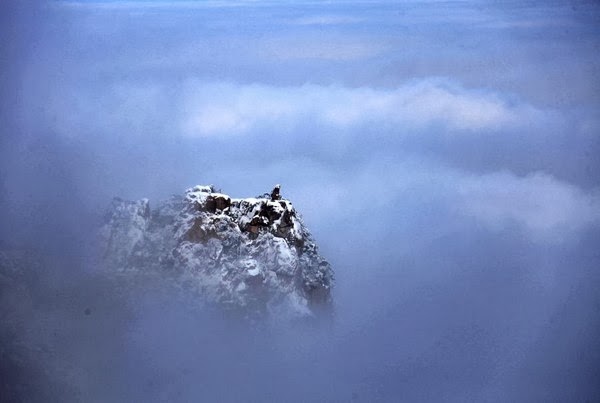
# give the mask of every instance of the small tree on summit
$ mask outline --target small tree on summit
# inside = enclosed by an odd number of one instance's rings
[[[281,200],[280,191],[281,185],[279,184],[277,184],[273,189],[270,195],[271,199],[271,201]]]

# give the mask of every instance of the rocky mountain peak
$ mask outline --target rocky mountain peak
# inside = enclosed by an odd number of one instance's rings
[[[167,272],[175,275],[176,280],[197,290],[202,301],[252,316],[259,315],[293,317],[312,316],[317,308],[330,305],[333,272],[329,264],[318,252],[318,248],[292,203],[280,195],[280,184],[269,193],[249,198],[233,198],[211,186],[198,185],[186,190],[183,196],[175,196],[151,209],[149,200],[129,201],[114,199],[106,215],[106,222],[101,231],[104,261],[109,269],[117,273]]]

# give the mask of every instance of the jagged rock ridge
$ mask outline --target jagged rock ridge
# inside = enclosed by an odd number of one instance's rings
[[[278,185],[272,193],[253,198],[235,199],[218,191],[212,186],[196,186],[187,190],[183,197],[175,196],[151,210],[149,200],[129,201],[115,198],[107,213],[106,222],[101,231],[104,261],[114,271],[124,273],[167,270],[176,274],[178,281],[196,288],[203,300],[250,314],[311,316],[317,308],[330,304],[333,273],[329,264],[318,252],[316,244],[290,201],[281,198]]]

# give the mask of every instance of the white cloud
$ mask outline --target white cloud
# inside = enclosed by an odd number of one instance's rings
[[[187,112],[183,124],[183,131],[190,136],[217,136],[242,135],[256,129],[302,126],[307,120],[335,128],[354,128],[375,123],[385,127],[401,127],[405,129],[420,129],[435,125],[454,130],[471,131],[494,129],[528,123],[541,117],[541,112],[526,104],[509,104],[496,95],[482,91],[468,90],[441,80],[423,80],[410,83],[395,89],[353,88],[337,86],[324,86],[308,84],[295,87],[278,87],[262,85],[239,85],[231,83],[196,83],[189,86],[185,99]]]
[[[494,229],[501,229],[513,224],[520,225],[536,238],[547,240],[560,240],[571,235],[587,225],[600,222],[600,199],[597,194],[585,192],[576,186],[560,181],[549,175],[539,172],[523,177],[516,177],[508,172],[479,176],[465,177],[458,183],[458,193],[462,200],[462,211]]]

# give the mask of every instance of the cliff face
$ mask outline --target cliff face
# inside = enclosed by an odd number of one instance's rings
[[[109,269],[119,273],[163,272],[173,274],[176,282],[196,290],[202,301],[249,315],[297,317],[311,316],[318,307],[326,307],[330,304],[333,272],[329,264],[318,252],[317,247],[291,202],[280,197],[278,186],[272,193],[255,198],[235,199],[217,191],[211,186],[196,186],[187,190],[182,198],[176,196],[152,209],[147,199],[134,202],[114,199],[106,217],[106,223],[101,230],[104,262]]]

